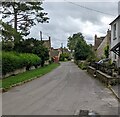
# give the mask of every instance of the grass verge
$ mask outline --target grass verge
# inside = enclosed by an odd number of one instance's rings
[[[59,64],[58,64],[52,63],[54,64],[51,64],[47,66],[33,70],[24,72],[24,73],[19,74],[15,76],[11,76],[5,79],[1,80],[0,84],[0,88],[3,88],[5,90],[6,89],[7,90],[13,86],[13,85],[26,81],[31,79],[35,79],[46,74],[59,66]]]

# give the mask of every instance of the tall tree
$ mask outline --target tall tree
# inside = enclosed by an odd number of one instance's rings
[[[13,23],[14,25],[15,30],[18,31],[22,32],[22,34],[26,36],[30,33],[29,28],[32,26],[36,25],[37,22],[40,23],[38,22],[42,23],[47,22],[48,24],[48,19],[49,19],[46,15],[48,14],[44,12],[41,11],[45,10],[41,7],[42,3],[43,2],[28,2],[20,1],[18,2],[2,2],[3,11],[2,12],[3,15],[2,16],[3,19],[9,18],[10,20],[9,19],[8,23]]]
[[[73,36],[71,36],[68,38],[68,42],[67,47],[68,45],[69,51],[70,49],[72,53],[75,48],[75,46],[79,38],[81,38],[83,41],[84,38],[82,34],[83,33],[78,32],[80,33],[73,34]]]
[[[87,44],[84,40],[80,39],[79,38],[75,46],[74,57],[76,60],[86,60],[89,55],[90,55],[91,49],[90,51],[90,46],[88,45]]]
[[[2,20],[0,20],[1,27],[2,31],[2,36],[1,34],[2,40],[1,45],[2,43],[2,49],[8,51],[9,51],[13,50],[15,43],[18,43],[21,39],[22,41],[22,37],[20,33],[19,32],[15,32],[17,31],[13,28],[12,27],[12,26],[6,23],[2,22]],[[16,39],[14,44],[14,37]]]
[[[4,42],[13,41],[14,38],[16,38],[16,42],[18,38],[18,40],[22,39],[21,33],[17,32],[16,31],[13,27],[12,29],[12,26],[6,23],[2,22],[2,20],[0,20],[0,22],[2,30],[2,41]]]
[[[85,40],[84,39],[84,35],[83,37],[82,33],[78,32],[80,33],[73,34],[73,36],[68,38],[68,47],[72,52],[74,49],[74,53],[72,54],[74,54],[74,58],[77,60],[83,60],[87,59],[87,58],[90,54],[91,50],[89,44],[88,46]]]
[[[29,39],[24,40],[19,43],[15,44],[14,49],[15,51],[25,53],[32,53],[38,55],[41,59],[41,66],[44,66],[45,61],[49,59],[49,52],[47,48],[43,46],[42,42],[33,38],[29,38]]]

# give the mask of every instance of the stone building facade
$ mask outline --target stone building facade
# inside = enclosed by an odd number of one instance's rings
[[[97,59],[98,57],[100,59],[105,57],[104,51],[107,45],[108,46],[110,47],[111,41],[110,43],[111,37],[111,31],[109,30],[108,29],[107,34],[103,39],[102,42],[101,42],[96,50]],[[110,53],[109,52],[109,54],[110,54]]]

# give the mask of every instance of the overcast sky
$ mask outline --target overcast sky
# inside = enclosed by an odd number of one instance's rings
[[[61,2],[58,0],[59,2],[55,2],[51,1],[47,2],[48,1],[44,2],[43,3],[42,7],[44,8],[44,11],[48,13],[48,17],[50,18],[49,23],[45,24],[46,23],[41,24],[37,24],[37,25],[31,28],[31,34],[28,36],[33,37],[38,39],[40,38],[39,34],[39,30],[43,32],[43,38],[46,39],[49,37],[47,36],[51,36],[52,46],[52,47],[57,48],[58,48],[62,45],[60,44],[63,43],[63,46],[67,47],[67,41],[69,36],[71,36],[75,33],[81,32],[84,36],[87,43],[92,44],[94,43],[94,35],[96,34],[99,36],[105,36],[108,29],[110,29],[110,22],[115,19],[115,18],[118,14],[118,5],[117,1],[119,0],[113,0],[110,2],[99,2],[101,1],[95,2],[77,2],[71,1],[75,3],[76,4],[74,4],[67,2]],[[80,7],[81,6],[83,6],[89,8],[106,13],[111,14],[111,15],[104,14],[97,12]],[[68,0],[66,1],[70,1],[72,0]]]

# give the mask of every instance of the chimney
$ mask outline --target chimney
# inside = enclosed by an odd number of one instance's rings
[[[108,28],[107,33],[107,35],[111,34],[111,32]]]
[[[95,39],[97,39],[97,35],[95,33]]]
[[[51,48],[51,37],[49,35],[49,45],[50,47],[48,48]]]
[[[40,31],[40,38],[42,42],[42,31]]]
[[[118,3],[118,17],[120,14],[120,0]]]

